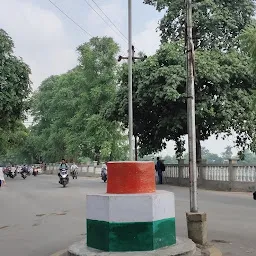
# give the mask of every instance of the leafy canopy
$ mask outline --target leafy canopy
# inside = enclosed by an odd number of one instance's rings
[[[14,126],[16,121],[24,118],[24,111],[27,110],[27,99],[29,95],[30,91],[30,78],[29,80],[30,71],[29,67],[23,62],[21,58],[14,56],[13,52],[14,44],[10,36],[2,29],[0,29],[0,94],[0,128],[8,129],[9,127]]]
[[[72,70],[60,76],[53,76],[43,81],[38,91],[33,95],[33,115],[35,118],[35,124],[31,132],[32,138],[36,138],[35,142],[40,144],[40,151],[43,158],[47,161],[58,161],[63,157],[70,159],[79,159],[85,157],[89,157],[96,160],[105,160],[114,159],[118,160],[125,159],[127,150],[126,138],[122,133],[120,126],[117,122],[111,122],[105,119],[103,115],[107,103],[112,101],[115,96],[116,90],[116,83],[117,63],[115,58],[119,50],[118,45],[114,42],[112,38],[105,37],[101,38],[96,37],[78,47],[79,61],[78,65]]]
[[[223,49],[228,49],[237,44],[236,39],[243,29],[250,23],[255,10],[255,0],[194,0],[193,3],[193,37],[195,48],[212,49],[212,48]],[[159,26],[161,33],[162,42],[179,41],[185,39],[185,29],[186,25],[185,20],[185,0],[144,0],[145,5],[146,4],[152,5],[159,11],[165,10],[165,14],[161,20]]]
[[[243,32],[240,37],[242,49],[246,51],[252,59],[254,65],[255,71],[256,69],[256,22],[254,19],[253,23],[248,26]]]
[[[150,57],[145,62],[137,62],[134,66],[133,100],[134,104],[134,134],[139,137],[140,154],[143,155],[158,151],[166,146],[166,141],[173,140],[177,143],[176,151],[181,153],[184,149],[184,145],[183,136],[187,134],[186,95],[186,80],[185,61],[183,49],[179,44],[170,43],[168,44],[163,44],[156,54]],[[251,91],[255,86],[255,74],[252,70],[247,56],[235,50],[231,50],[224,53],[217,50],[198,50],[196,54],[196,77],[195,82],[196,104],[196,118],[197,140],[205,140],[214,134],[224,133],[228,136],[234,130],[237,134],[237,146],[244,147],[254,135],[255,127],[255,113],[251,99]],[[118,91],[116,99],[112,107],[106,115],[113,120],[117,120],[123,122],[127,127],[127,92],[127,65],[123,65],[120,75],[120,87]]]

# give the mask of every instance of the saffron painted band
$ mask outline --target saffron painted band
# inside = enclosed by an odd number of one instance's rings
[[[107,193],[120,194],[124,194],[147,193],[152,193],[156,191],[155,176],[155,166],[153,162],[126,161],[128,162],[108,162],[107,164],[108,170],[108,174]]]

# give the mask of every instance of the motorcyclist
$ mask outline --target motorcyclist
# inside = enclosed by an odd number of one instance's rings
[[[105,162],[105,165],[104,163],[101,169],[101,176],[103,180],[107,177],[107,162]]]
[[[76,171],[77,171],[78,167],[73,161],[73,164],[71,166],[71,174],[75,173],[73,172]]]
[[[21,173],[22,173],[26,172],[28,175],[29,169],[28,171],[28,166],[24,164],[21,169]]]
[[[62,159],[62,161],[59,167],[59,171],[62,171],[60,170],[64,169],[68,170],[68,166],[65,159]],[[60,177],[60,172],[58,172],[58,176]]]

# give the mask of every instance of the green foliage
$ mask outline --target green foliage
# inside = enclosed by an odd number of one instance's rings
[[[30,71],[29,67],[23,62],[21,58],[17,58],[13,53],[14,44],[11,38],[4,30],[0,29],[0,114],[0,128],[6,130],[15,125],[17,121],[24,118],[24,111],[27,110],[27,99],[29,95],[30,91],[30,78],[29,80]]]
[[[245,148],[254,135],[255,127],[255,111],[253,107],[251,95],[251,90],[255,88],[255,75],[252,70],[247,56],[235,50],[224,52],[216,50],[198,50],[196,54],[196,77],[195,82],[196,104],[196,114],[197,140],[205,140],[214,134],[217,136],[221,133],[229,135],[234,131],[238,134],[236,143],[238,147]],[[134,66],[133,100],[134,104],[134,132],[139,138],[140,154],[145,155],[153,152],[157,152],[166,146],[166,141],[173,140],[177,142],[177,153],[182,152],[184,145],[181,141],[183,136],[187,134],[186,97],[186,76],[184,54],[182,47],[177,44],[174,43],[170,44],[163,44],[156,54],[150,57],[145,62],[137,62]],[[120,86],[115,100],[112,106],[106,114],[111,120],[117,120],[124,123],[127,127],[128,104],[127,99],[127,66],[125,63],[120,72]]]
[[[249,55],[252,59],[254,65],[255,71],[256,69],[256,22],[254,19],[254,22],[247,27],[243,32],[240,37],[242,49],[249,54]]]
[[[228,49],[237,44],[236,39],[243,29],[250,23],[255,10],[255,0],[237,0],[233,1],[227,0],[193,0],[193,39],[195,44],[195,48],[211,49],[215,48],[220,49]],[[144,3],[155,6],[154,7],[159,11],[165,10],[165,15],[161,20],[159,26],[161,33],[162,42],[166,42],[184,40],[185,36],[185,28],[186,24],[185,19],[185,0],[144,0]]]
[[[233,153],[232,152],[232,147],[230,146],[228,146],[224,149],[226,150],[222,153],[222,157],[224,160],[228,160],[232,158]]]
[[[249,164],[255,164],[256,162],[256,154],[247,149],[247,150],[242,151],[244,152],[239,152],[238,157],[240,159],[239,161],[240,163]]]
[[[20,122],[16,122],[13,128],[12,128],[8,130],[4,130],[0,129],[0,146],[1,144],[0,151],[0,162],[3,163],[3,162],[8,163],[16,163],[18,159],[20,160],[22,159],[22,155],[21,151],[26,143],[27,139],[29,135],[29,130]]]
[[[82,160],[87,157],[94,160],[122,160],[126,159],[127,147],[126,138],[117,122],[111,122],[105,119],[103,115],[105,109],[108,103],[112,101],[115,96],[116,90],[116,81],[117,63],[115,58],[119,49],[117,45],[112,38],[102,37],[104,38],[93,38],[88,42],[78,47],[79,59],[79,64],[72,70],[60,76],[53,76],[43,81],[38,91],[33,95],[32,104],[32,113],[35,118],[35,124],[31,131],[31,137],[33,146],[40,154],[42,159],[49,162],[59,161],[63,156],[69,160]]]

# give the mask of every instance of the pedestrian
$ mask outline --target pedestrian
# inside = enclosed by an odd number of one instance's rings
[[[159,184],[163,184],[163,173],[165,170],[165,166],[163,162],[162,161],[161,159],[160,161],[160,157],[157,157],[157,162],[155,166],[156,171],[158,175],[158,178]]]
[[[1,187],[5,184],[5,180],[4,176],[3,169],[4,168],[0,167],[0,187]]]

